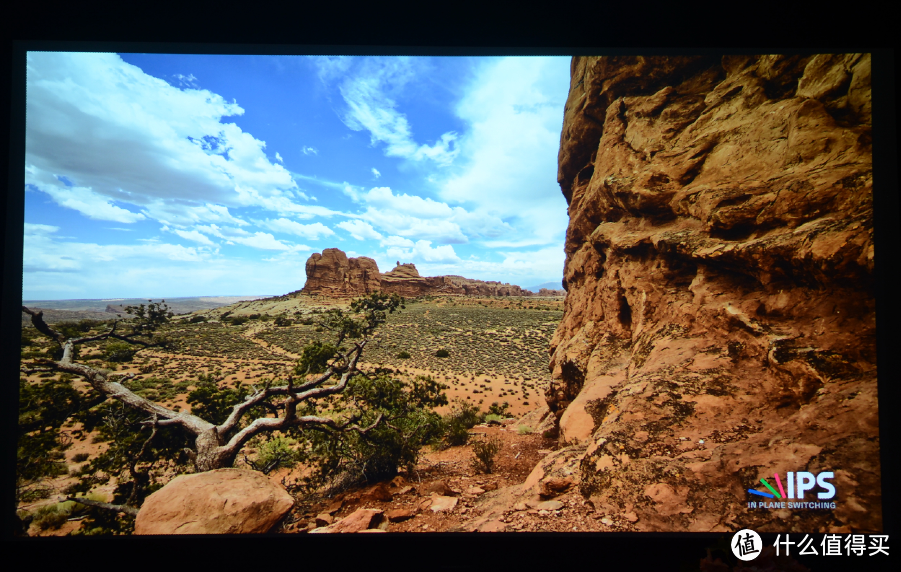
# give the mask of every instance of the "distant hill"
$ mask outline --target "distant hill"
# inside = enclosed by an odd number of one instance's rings
[[[150,298],[137,298],[127,299],[120,298],[116,299],[84,299],[62,300],[23,300],[23,305],[34,310],[44,310],[47,323],[85,319],[112,319],[127,306],[132,305],[146,304]],[[207,310],[221,307],[241,301],[258,300],[269,296],[205,296],[201,297],[185,297],[165,298],[166,303],[174,314],[183,314],[201,310]],[[30,317],[23,313],[22,323],[30,323]],[[152,298],[154,302],[159,302],[162,298]]]
[[[525,287],[524,289],[537,293],[540,289],[545,288],[549,290],[562,290],[562,279],[561,281],[551,282],[547,282],[534,286]]]

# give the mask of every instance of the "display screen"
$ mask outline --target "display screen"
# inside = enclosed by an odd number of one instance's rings
[[[28,51],[26,57],[24,187],[24,223],[16,501],[19,534],[34,536],[381,532],[758,533],[880,534],[883,529],[877,362],[871,54],[472,56],[223,55]]]

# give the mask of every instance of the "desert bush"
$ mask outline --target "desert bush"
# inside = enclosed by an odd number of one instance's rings
[[[501,441],[495,437],[489,439],[479,440],[473,443],[473,449],[474,457],[472,461],[473,469],[478,472],[491,473],[494,467],[496,454],[501,450]]]
[[[396,357],[399,359],[408,359],[412,356],[406,351],[402,351],[398,353]]]
[[[531,428],[525,425],[521,425],[517,427],[517,434],[522,435],[530,434],[533,430]]]
[[[192,317],[189,320],[190,323],[200,323],[208,321],[206,316],[198,315],[197,315]]]
[[[323,373],[327,369],[329,360],[335,356],[338,348],[334,345],[317,340],[304,347],[301,353],[301,357],[295,366],[294,371],[296,375],[304,375],[307,373]]]
[[[499,424],[504,418],[503,416],[495,414],[486,414],[484,420],[485,423],[490,423]]]
[[[290,326],[292,324],[292,320],[284,316],[279,316],[275,318],[274,323],[275,326],[282,327]]]
[[[500,417],[505,418],[510,416],[508,412],[509,407],[509,403],[506,401],[499,405],[498,402],[494,402],[490,405],[487,413],[490,415],[496,415]]]
[[[478,408],[462,400],[457,400],[450,412],[443,419],[444,429],[444,437],[443,441],[445,446],[455,446],[467,444],[469,437],[468,431],[482,420],[482,415]]]
[[[32,522],[39,530],[45,531],[59,529],[67,520],[71,512],[71,506],[62,506],[65,505],[74,505],[75,503],[69,502],[67,503],[62,503],[40,507],[34,514]]]
[[[279,436],[261,436],[256,444],[252,441],[247,444],[258,449],[258,453],[256,459],[252,461],[245,457],[245,461],[254,469],[267,474],[279,468],[293,468],[300,459],[300,455],[293,447],[298,441],[287,437]]]
[[[248,321],[248,318],[244,316],[236,316],[227,318],[227,322],[232,325],[237,326],[242,325]]]
[[[132,360],[139,348],[131,344],[124,342],[113,341],[107,343],[104,349],[104,359],[110,362],[127,362]]]
[[[303,462],[313,466],[312,475],[306,479],[304,487],[315,488],[327,483],[342,483],[346,485],[367,481],[371,482],[395,475],[400,467],[411,469],[416,466],[422,446],[440,439],[443,429],[441,418],[431,409],[448,403],[443,391],[447,387],[426,376],[420,376],[409,382],[382,373],[368,377],[359,374],[349,381],[347,390],[340,395],[334,406],[335,415],[360,419],[357,424],[362,427],[370,426],[380,414],[384,421],[367,433],[322,431],[292,431],[291,435],[303,444]]]
[[[445,358],[450,356],[449,352],[445,349],[440,349],[435,353],[436,357],[441,358]]]
[[[89,454],[87,453],[79,453],[75,455],[74,455],[72,459],[72,461],[76,463],[80,463],[85,461],[89,458]]]

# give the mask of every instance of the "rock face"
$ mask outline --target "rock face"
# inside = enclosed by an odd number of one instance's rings
[[[265,533],[281,520],[293,506],[293,499],[285,490],[272,483],[266,476],[259,472],[228,468],[177,477],[164,487],[147,498],[136,517],[135,534],[148,535],[179,534],[232,534]]]
[[[348,258],[344,252],[336,248],[324,249],[323,254],[315,253],[306,261],[307,280],[301,293],[341,298],[360,296],[375,292],[394,293],[406,297],[429,295],[528,296],[533,294],[517,286],[494,281],[480,281],[453,275],[433,277],[421,277],[414,264],[399,264],[392,270],[381,275],[375,261],[368,257]]]
[[[878,531],[881,527],[879,444],[877,409],[869,55],[679,57],[574,57],[558,160],[558,181],[570,207],[565,249],[565,315],[551,343],[553,379],[546,396],[564,444],[584,448],[577,464],[580,490],[601,511],[635,514],[637,530]],[[834,472],[835,510],[748,510],[751,488],[765,490],[759,480],[798,471]],[[817,501],[816,488],[803,499]]]
[[[341,297],[365,295],[380,290],[380,276],[377,265],[373,259],[365,257],[348,258],[344,252],[336,248],[324,249],[323,254],[315,253],[307,260],[306,265],[307,284],[314,288],[316,293],[334,297]]]

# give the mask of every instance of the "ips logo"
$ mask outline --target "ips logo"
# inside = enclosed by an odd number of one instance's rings
[[[810,472],[786,472],[786,481],[787,491],[783,484],[778,473],[774,473],[773,477],[778,490],[771,485],[765,478],[761,478],[761,482],[770,492],[748,489],[751,494],[767,498],[790,499],[804,499],[806,492],[811,491],[815,488],[824,489],[817,493],[817,499],[826,500],[834,498],[836,493],[835,487],[829,481],[834,478],[834,472],[821,472],[817,475]]]

